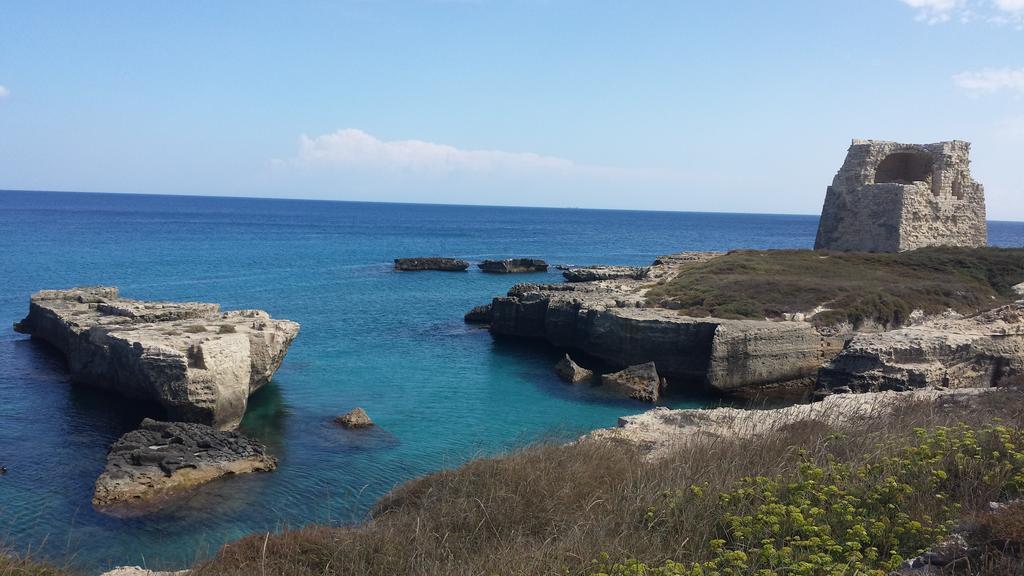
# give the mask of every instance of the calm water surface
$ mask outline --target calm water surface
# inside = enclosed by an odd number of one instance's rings
[[[616,417],[645,410],[645,404],[602,396],[598,390],[563,385],[551,372],[557,350],[493,340],[486,331],[464,325],[461,314],[521,281],[559,282],[556,272],[505,277],[471,273],[396,273],[390,268],[394,257],[436,254],[474,259],[535,256],[553,263],[647,264],[658,255],[674,251],[811,247],[817,224],[817,217],[447,206],[87,194],[0,192],[0,269],[6,282],[0,294],[0,323],[7,328],[26,314],[29,294],[40,289],[94,284],[117,285],[126,297],[219,302],[225,308],[260,308],[302,324],[302,330],[273,382],[255,395],[241,429],[265,442],[281,462],[277,472],[240,477],[208,486],[173,510],[137,519],[115,519],[94,512],[90,505],[92,483],[103,467],[107,446],[152,410],[113,396],[69,385],[62,359],[51,350],[5,328],[0,331],[0,463],[11,471],[0,479],[0,541],[91,570],[124,564],[178,568],[242,535],[318,522],[341,523],[361,519],[375,499],[402,480],[537,439],[570,437],[590,429],[615,425]],[[349,432],[332,426],[330,418],[355,406],[364,406],[380,427],[370,432]],[[1024,223],[991,223],[991,242],[1006,246],[1024,246]],[[673,397],[670,406],[700,406],[706,400]]]

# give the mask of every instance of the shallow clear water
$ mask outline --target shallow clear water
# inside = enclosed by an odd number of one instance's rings
[[[6,284],[0,294],[0,321],[6,327],[26,314],[29,294],[40,289],[93,284],[118,285],[126,297],[218,302],[225,308],[260,308],[302,324],[302,330],[273,382],[253,396],[242,430],[264,441],[281,462],[278,471],[214,482],[171,511],[134,519],[116,519],[94,512],[90,505],[92,483],[102,468],[109,443],[136,425],[148,409],[93,390],[69,385],[62,359],[51,350],[5,328],[0,333],[0,461],[10,472],[0,478],[0,541],[93,570],[123,563],[178,568],[244,534],[320,522],[340,523],[361,519],[378,496],[408,478],[541,438],[565,438],[593,428],[614,425],[618,416],[643,411],[648,405],[602,396],[599,390],[563,385],[551,372],[559,352],[543,346],[496,341],[485,331],[464,325],[461,314],[522,281],[560,281],[558,273],[505,276],[464,273],[394,273],[391,262],[394,257],[438,254],[469,259],[530,256],[556,263],[646,264],[660,254],[684,250],[810,247],[817,225],[817,217],[410,205],[212,198],[0,192],[0,269]],[[368,432],[350,432],[332,426],[330,418],[355,406],[363,406],[380,427]],[[1024,246],[1024,223],[991,223],[991,240],[997,245]],[[673,406],[700,406],[706,400],[673,397]]]

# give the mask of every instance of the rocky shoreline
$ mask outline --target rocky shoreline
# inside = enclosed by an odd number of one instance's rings
[[[496,336],[544,340],[558,348],[579,351],[608,363],[619,369],[652,362],[675,390],[703,394],[708,388],[725,393],[748,388],[784,384],[809,386],[823,362],[840,349],[843,337],[821,335],[811,323],[794,321],[764,321],[685,317],[672,309],[650,306],[645,291],[659,282],[673,277],[682,267],[716,257],[714,253],[684,253],[659,258],[640,275],[633,269],[620,275],[609,274],[606,268],[593,268],[586,274],[575,272],[580,277],[598,277],[602,279],[545,285],[520,284],[513,287],[506,296],[492,299],[489,311],[489,330]],[[488,322],[486,307],[479,307],[470,314],[473,321]]]
[[[848,323],[820,325],[810,321],[812,314],[790,314],[778,319],[744,320],[680,315],[675,301],[652,302],[647,292],[676,276],[682,269],[721,256],[716,253],[685,253],[660,257],[646,268],[600,267],[567,271],[565,284],[517,284],[506,294],[468,312],[465,321],[487,325],[494,336],[546,341],[561,350],[577,352],[602,362],[614,372],[653,362],[657,373],[666,377],[668,390],[684,393],[707,393],[758,397],[791,395],[793,390],[812,391],[820,398],[834,393],[915,389],[926,387],[986,387],[1016,383],[1024,374],[1024,303],[1018,302],[966,317],[951,312],[931,316],[916,314],[910,325],[891,330],[869,322],[855,328]],[[657,401],[658,394],[639,394],[644,400]]]

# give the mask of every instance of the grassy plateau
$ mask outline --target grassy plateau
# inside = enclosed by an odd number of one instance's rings
[[[737,251],[685,269],[675,278],[648,291],[648,300],[655,305],[671,303],[683,314],[697,317],[712,316],[721,318],[774,319],[789,313],[808,313],[819,307],[826,309],[811,319],[819,326],[847,322],[857,325],[865,321],[872,321],[887,327],[895,327],[906,323],[912,311],[939,313],[949,309],[962,313],[975,313],[1010,301],[1015,297],[1011,287],[1024,281],[1024,249],[968,248],[927,248],[898,254],[850,253],[801,250]]]

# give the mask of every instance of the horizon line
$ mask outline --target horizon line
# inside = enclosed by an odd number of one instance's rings
[[[734,211],[681,210],[663,209],[611,208],[570,206],[538,206],[503,204],[462,204],[447,202],[423,202],[308,198],[299,198],[268,196],[237,196],[209,194],[125,192],[39,189],[18,189],[0,188],[0,193],[46,193],[121,196],[146,196],[150,197],[195,198],[312,202],[374,204],[416,206],[433,206],[556,210],[573,210],[627,212],[708,214],[721,214],[779,216],[820,217],[820,213],[748,212]],[[986,222],[1024,223],[1024,220],[999,220],[986,217]]]

